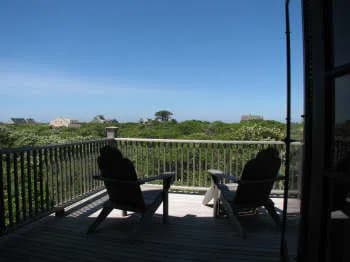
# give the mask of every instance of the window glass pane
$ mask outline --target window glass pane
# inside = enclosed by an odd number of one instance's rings
[[[350,75],[346,75],[335,80],[335,163],[344,158],[345,158],[346,154],[350,153]]]
[[[350,24],[350,0],[333,0],[333,12],[334,34],[334,56],[335,66],[339,66],[346,63],[350,63],[350,32],[349,28]]]
[[[335,129],[334,164],[335,169],[343,174],[350,175],[350,75],[345,75],[347,76],[340,77],[335,80]],[[350,201],[345,199],[350,199],[349,183],[343,179],[335,180],[333,186],[332,203],[331,210],[342,210],[345,212],[350,212]]]

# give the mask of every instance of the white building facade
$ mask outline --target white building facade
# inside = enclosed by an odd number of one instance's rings
[[[50,126],[55,127],[53,128],[64,127],[80,127],[80,122],[79,124],[78,120],[73,120],[68,118],[64,118],[60,117],[50,121]]]

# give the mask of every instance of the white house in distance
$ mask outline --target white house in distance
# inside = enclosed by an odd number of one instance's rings
[[[80,124],[78,120],[74,120],[67,118],[60,117],[53,120],[51,120],[49,125],[52,127],[56,128],[63,127],[80,127]]]

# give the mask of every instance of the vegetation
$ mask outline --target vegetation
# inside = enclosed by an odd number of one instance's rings
[[[246,121],[239,123],[226,123],[219,121],[212,122],[192,120],[177,122],[173,119],[169,121],[150,120],[144,123],[136,123],[132,122],[115,124],[119,127],[119,137],[150,138],[196,139],[213,140],[282,140],[285,135],[285,124],[280,122],[268,120],[256,120]],[[78,141],[96,139],[105,137],[105,127],[111,125],[111,123],[102,124],[96,123],[85,123],[79,128],[52,128],[46,124],[28,125],[4,125],[0,126],[0,148],[4,148],[24,146],[30,146],[61,143],[66,143],[74,141]],[[302,124],[294,124],[292,129],[293,139],[301,139],[302,135]]]
[[[60,205],[96,188],[96,182],[91,180],[92,175],[96,174],[98,169],[96,160],[100,147],[109,142],[101,140],[93,143],[82,143],[60,147],[51,147],[44,150],[36,150],[28,147],[18,152],[3,153],[1,165],[5,182],[3,186],[5,209],[5,226],[11,228],[11,224],[21,223],[33,214],[52,210],[55,206]],[[240,123],[226,123],[219,121],[212,122],[193,120],[178,122],[170,117],[173,115],[158,111],[155,120],[150,119],[146,121],[123,123],[110,122],[106,123],[83,123],[80,128],[72,127],[53,128],[46,124],[0,125],[0,148],[11,148],[16,147],[66,143],[77,141],[105,138],[105,127],[114,125],[119,127],[118,137],[220,140],[282,140],[285,136],[285,124],[275,121],[254,120],[244,121]],[[175,185],[183,186],[206,187],[210,185],[210,179],[205,171],[209,168],[217,168],[232,172],[239,176],[246,162],[257,154],[266,145],[252,144],[229,145],[217,143],[209,145],[205,143],[199,144],[191,143],[183,145],[176,143],[154,143],[151,147],[149,142],[133,143],[122,141],[114,141],[125,156],[132,160],[140,177],[146,177],[164,171],[177,171]],[[301,146],[292,147],[291,172],[291,178],[290,189],[296,189],[298,183]],[[303,124],[292,124],[292,139],[301,139],[303,128]],[[281,154],[282,159],[284,152],[284,144],[273,145]],[[275,184],[275,189],[280,189],[284,186],[280,182]],[[27,209],[23,209],[23,205],[17,205],[17,201],[24,203]],[[283,165],[279,173],[284,174]],[[20,212],[18,217],[17,210],[20,206]]]
[[[27,206],[37,207],[39,212],[44,212],[45,208],[52,211],[54,206],[70,201],[75,197],[91,190],[91,177],[97,173],[97,158],[99,150],[107,141],[101,140],[95,143],[83,143],[61,147],[51,147],[45,150],[24,149],[17,153],[12,152],[3,154],[1,163],[3,176],[6,180],[3,187],[5,207],[5,226],[11,226],[10,221],[21,222],[31,214],[29,209],[25,210],[21,207],[21,215],[17,217],[17,200]],[[177,171],[175,185],[184,186],[206,187],[210,185],[210,179],[205,171],[210,168],[222,169],[240,175],[245,163],[267,145],[251,144],[228,145],[217,143],[209,145],[205,143],[201,144],[154,143],[151,147],[149,142],[133,143],[116,140],[116,144],[126,157],[133,161],[140,177],[158,174],[163,171]],[[236,123],[212,122],[193,120],[177,122],[173,119],[168,121],[149,120],[141,123],[118,123],[119,137],[152,138],[196,139],[217,140],[282,140],[285,135],[285,124],[275,121],[253,120]],[[96,139],[105,137],[105,128],[112,123],[85,123],[79,128],[52,128],[46,124],[18,125],[0,125],[0,148],[53,144]],[[298,184],[300,165],[301,146],[293,146],[291,160],[291,178],[290,188],[295,190]],[[300,138],[302,133],[302,124],[293,124],[292,133],[294,138]],[[284,144],[273,145],[281,154],[282,160],[284,156]],[[275,189],[283,188],[282,182],[275,183]],[[283,164],[279,173],[284,174]],[[44,209],[42,209],[40,201],[44,201]],[[28,196],[31,191],[32,199]]]
[[[163,122],[168,121],[172,118],[170,117],[174,114],[171,112],[166,110],[162,110],[155,113],[156,120],[159,120]]]

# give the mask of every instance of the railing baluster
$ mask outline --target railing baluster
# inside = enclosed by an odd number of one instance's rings
[[[70,156],[71,150],[70,146],[65,146],[65,156],[67,169],[67,176],[66,174],[67,180],[67,194],[69,199],[71,200],[74,198],[74,194],[72,192],[72,175],[71,158]]]
[[[90,165],[90,171],[89,171],[91,175],[91,190],[95,190],[95,179],[93,179],[93,176],[96,175],[95,172],[95,168],[94,164],[95,160],[94,153],[94,142],[91,142],[90,145],[89,161]]]
[[[168,166],[167,171],[172,170],[173,170],[172,164],[173,160],[172,147],[172,143],[167,143],[168,153]]]
[[[229,145],[229,172],[232,176],[233,175],[232,172],[232,147],[233,146]]]
[[[72,174],[70,154],[70,146],[67,145],[63,148],[65,148],[65,153],[66,171],[66,175],[67,191],[67,195],[68,201],[72,200],[74,196],[72,193]]]
[[[77,178],[77,167],[76,150],[76,145],[71,145],[70,151],[71,155],[71,159],[72,173],[72,193],[74,197],[74,198],[79,194],[78,189],[79,182]]]
[[[39,211],[38,206],[38,186],[37,188],[38,176],[37,159],[37,150],[33,150],[33,176],[34,184],[33,182],[34,190],[34,205],[35,215],[37,215]]]
[[[26,220],[27,216],[26,201],[26,193],[25,189],[26,183],[25,174],[24,157],[24,151],[20,152],[20,164],[21,182],[21,190],[22,208],[22,220]]]
[[[180,181],[182,185],[184,182],[184,151],[183,144],[180,145],[181,155],[181,172],[180,177],[181,175],[181,179]]]
[[[149,176],[149,161],[150,163],[149,158],[149,143],[145,143],[146,155],[146,176]]]
[[[208,176],[206,171],[208,170],[208,150],[209,144],[205,144],[205,182],[204,186],[206,186],[207,188],[208,184],[208,180],[207,178]]]
[[[90,167],[89,158],[89,144],[87,141],[85,144],[85,158],[84,156],[85,162],[85,174],[87,178],[87,192],[90,192],[91,190],[91,181],[92,179],[90,170],[89,165]]]
[[[92,152],[93,156],[92,154],[93,162],[92,160],[93,166],[93,175],[97,175],[98,173],[97,158],[98,158],[97,149],[97,143],[95,142],[93,142],[93,148],[92,146],[93,154]],[[97,180],[93,180],[94,188],[95,190],[98,186],[98,182]]]
[[[156,170],[156,146],[155,148],[156,144],[155,143],[153,147],[152,145],[152,176],[157,175]]]
[[[7,199],[8,213],[9,225],[12,226],[13,226],[14,223],[13,218],[13,214],[12,195],[12,191],[11,172],[11,157],[10,153],[7,153],[6,158],[6,166],[7,184]]]
[[[175,183],[177,183],[178,179],[178,145],[176,142],[175,147]]]
[[[166,143],[161,144],[163,145],[163,172],[167,171],[166,170]]]
[[[86,143],[86,158],[85,156],[87,174],[88,178],[88,190],[89,192],[92,191],[92,180],[91,163],[91,158],[90,143]]]
[[[48,150],[46,147],[43,152],[44,152],[44,156],[45,170],[45,205],[46,210],[50,210],[50,188],[49,184],[50,170],[49,159]]]
[[[101,148],[102,148],[102,144],[99,144],[99,151],[98,149],[99,153]],[[103,184],[103,182],[101,181],[99,181],[99,185],[102,186]]]
[[[211,144],[211,164],[210,169],[214,169],[214,144]]]
[[[27,178],[28,196],[29,212],[29,216],[32,217],[33,215],[33,208],[32,191],[32,183],[31,166],[31,152],[29,149],[26,153],[27,161]]]
[[[199,155],[198,164],[198,186],[202,186],[202,184],[201,177],[203,180],[204,176],[203,173],[201,169],[202,165],[201,166],[202,157],[201,150],[202,152],[201,148],[201,144],[199,144],[198,147],[198,152],[199,150],[198,155]]]
[[[223,146],[223,166],[224,164],[223,169],[225,173],[228,172],[226,158],[226,144],[221,145]]]
[[[56,196],[57,194],[55,185],[56,181],[56,162],[54,162],[55,158],[54,154],[55,156],[54,148],[49,148],[50,169],[51,173],[50,183],[51,191],[51,197],[50,206],[51,208],[55,205],[57,204],[57,200]]]
[[[187,144],[186,146],[187,156],[187,166],[186,181],[187,179],[186,184],[188,187],[190,184],[190,150],[189,145],[191,144]]]
[[[81,178],[81,191],[82,196],[85,192],[85,188],[86,186],[85,182],[86,182],[84,174],[84,170],[83,157],[83,147],[81,143],[79,146],[79,160],[80,170],[80,174],[79,174]]]
[[[238,151],[237,147],[239,146],[235,145],[235,157],[236,155],[235,160],[235,171],[234,176],[238,177],[239,176],[238,169],[238,160],[237,156],[239,152]]]
[[[195,144],[191,144],[192,148],[192,166],[193,164],[192,171],[193,169],[192,176],[192,185],[190,186],[195,186],[195,182],[196,166],[196,146]]]
[[[221,169],[220,166],[220,145],[216,145],[217,149],[216,151],[217,161],[217,169]]]
[[[55,180],[56,184],[56,205],[60,205],[61,203],[61,193],[62,195],[61,189],[61,185],[60,176],[61,168],[59,160],[59,149],[57,148],[54,149],[55,167],[56,165],[55,172],[56,170],[55,174],[56,178]]]
[[[84,194],[87,192],[88,192],[88,179],[86,171],[86,146],[83,142],[81,145],[82,167],[82,173],[84,189],[83,195]]]
[[[157,160],[158,164],[158,174],[162,173],[161,172],[161,165],[160,161],[161,157],[161,146],[159,145],[161,145],[158,141],[157,146],[158,151],[157,149],[158,152],[157,157],[158,162]]]
[[[15,211],[16,223],[19,223],[21,219],[20,218],[20,214],[19,197],[19,189],[18,172],[18,165],[17,158],[18,156],[16,152],[13,155],[13,166],[14,184],[15,202]]]
[[[82,194],[84,195],[87,191],[87,178],[85,170],[85,150],[83,142],[81,145],[80,143],[80,154],[81,170],[81,174],[80,174],[82,178],[82,188],[83,190]],[[105,143],[104,145],[106,145]]]
[[[4,185],[3,166],[3,154],[0,150],[0,236],[6,230],[5,217],[5,193],[4,195],[5,190]]]
[[[95,144],[97,143],[93,142],[92,141],[91,148],[91,161],[92,175],[94,176],[98,174],[96,170],[97,160],[97,158],[95,154]],[[94,179],[92,179],[92,185],[94,191],[97,187],[96,180]]]
[[[72,145],[71,148],[72,167],[72,179],[73,195],[75,196],[79,194],[78,187],[79,189],[79,182],[77,176],[77,156],[76,145]]]
[[[62,202],[65,202],[67,199],[67,164],[65,156],[65,147],[63,146],[64,147],[60,147],[60,160],[62,164],[61,165],[61,176],[62,184],[61,182],[62,188]]]
[[[44,209],[44,195],[43,178],[43,160],[42,149],[40,149],[39,152],[39,178],[40,202],[40,206],[42,212]]]
[[[139,169],[139,164],[138,157],[139,159],[138,152],[138,142],[134,142],[135,158],[135,167],[137,172]]]

